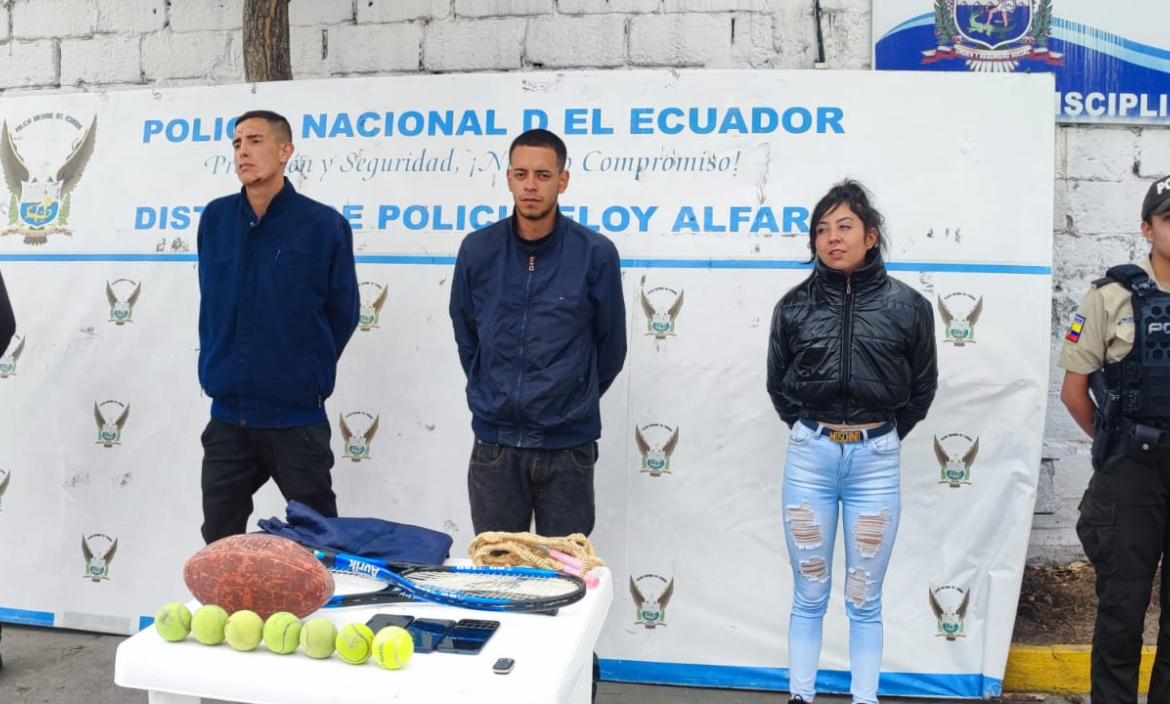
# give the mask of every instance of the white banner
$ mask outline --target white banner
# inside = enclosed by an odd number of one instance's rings
[[[342,211],[353,223],[363,301],[369,316],[342,357],[337,391],[326,407],[334,430],[334,479],[342,515],[377,516],[449,531],[460,554],[472,538],[464,478],[472,439],[447,306],[453,258],[463,234],[506,214],[511,202],[504,176],[509,142],[527,126],[547,126],[567,139],[572,177],[561,207],[613,239],[621,252],[631,347],[624,371],[604,399],[595,542],[620,585],[599,649],[608,679],[786,689],[786,633],[792,586],[781,526],[780,485],[787,433],[763,390],[769,315],[777,299],[806,275],[809,210],[831,184],[850,176],[869,186],[888,221],[889,268],[936,304],[941,386],[932,412],[903,445],[903,521],[885,587],[883,693],[976,697],[999,693],[1031,522],[1048,378],[1053,156],[1050,77],[872,73],[707,71],[422,76],[10,98],[0,106],[7,136],[0,146],[10,204],[0,254],[18,322],[18,336],[0,360],[0,607],[0,620],[128,634],[163,602],[184,598],[181,565],[200,546],[199,437],[210,405],[197,384],[195,229],[203,203],[239,188],[231,167],[231,117],[254,107],[277,110],[290,118],[297,150],[288,175],[299,190]],[[848,689],[847,626],[838,587],[825,626],[824,689]],[[337,422],[342,416],[356,433],[380,418],[369,459],[344,459]],[[283,502],[271,483],[258,494],[254,519],[283,515]],[[678,433],[668,464],[644,461],[636,436],[657,451]],[[651,331],[647,309],[668,314],[668,330]]]

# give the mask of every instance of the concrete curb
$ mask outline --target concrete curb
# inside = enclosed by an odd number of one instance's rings
[[[1013,645],[1009,652],[1003,686],[1005,692],[1035,692],[1059,694],[1083,694],[1090,691],[1090,657],[1091,647],[1087,645],[1062,645],[1040,646]],[[1143,694],[1147,692],[1156,647],[1146,645],[1143,649],[1139,677],[1139,692]]]

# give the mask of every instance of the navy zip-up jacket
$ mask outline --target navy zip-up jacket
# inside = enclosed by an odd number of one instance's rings
[[[359,298],[350,225],[336,210],[297,193],[287,179],[262,218],[256,216],[243,192],[213,200],[203,211],[198,229],[198,270],[201,296],[199,322],[199,381],[206,394],[213,399],[211,417],[231,424],[267,428],[295,427],[327,422],[323,403],[333,392],[337,363],[358,322]]]
[[[577,446],[598,439],[601,430],[599,400],[622,368],[626,352],[626,321],[618,252],[610,240],[559,214],[552,234],[533,247],[516,236],[513,216],[467,235],[460,248],[453,278],[450,309],[460,360],[467,377],[467,393],[474,434],[481,441],[516,447],[558,449]]]

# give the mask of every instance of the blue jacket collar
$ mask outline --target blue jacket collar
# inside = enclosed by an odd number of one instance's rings
[[[509,219],[508,225],[510,233],[515,240],[523,248],[528,250],[543,251],[558,239],[565,226],[565,217],[559,212],[559,205],[555,217],[553,228],[549,235],[539,242],[539,244],[533,245],[527,241],[520,237],[517,226],[517,216],[514,209]]]
[[[288,206],[296,194],[296,191],[288,178],[284,178],[284,183],[282,189],[278,192],[269,205],[268,209],[263,217],[268,217],[273,215]],[[246,187],[241,187],[240,193],[241,197],[241,208],[245,216],[252,222],[259,220],[252,208],[246,192]]]

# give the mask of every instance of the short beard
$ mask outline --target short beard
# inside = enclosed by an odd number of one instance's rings
[[[538,221],[543,219],[558,208],[558,203],[555,201],[549,208],[537,215],[527,215],[521,211],[518,205],[515,210],[519,216],[527,220],[534,221]]]

